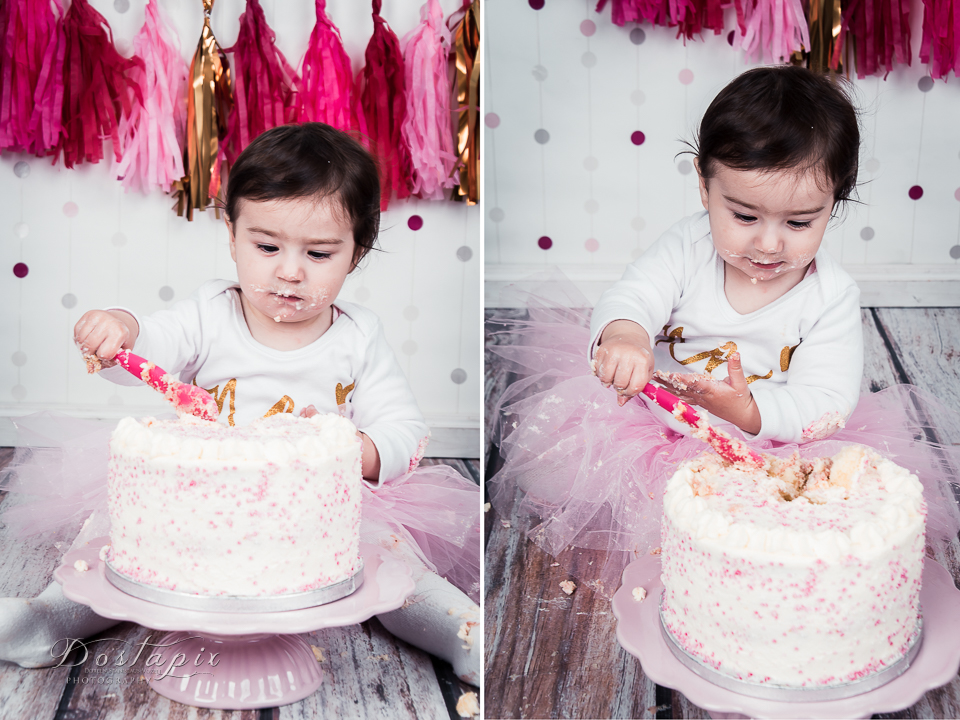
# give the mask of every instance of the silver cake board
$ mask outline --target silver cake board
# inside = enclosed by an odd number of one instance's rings
[[[756,683],[741,680],[717,671],[689,653],[683,648],[668,629],[664,620],[661,595],[659,614],[661,633],[669,649],[679,662],[703,679],[719,687],[748,697],[783,702],[818,702],[844,699],[872,691],[890,682],[905,672],[920,651],[923,633],[922,612],[918,619],[914,635],[906,652],[900,659],[878,671],[857,680],[828,686],[806,687],[795,687]]]
[[[269,596],[210,596],[169,590],[147,585],[132,579],[113,569],[108,561],[104,563],[106,579],[119,590],[134,597],[157,604],[180,609],[207,612],[262,613],[298,610],[330,603],[352,594],[363,584],[363,561],[361,557],[357,571],[351,576],[334,584],[313,590],[302,592]]]

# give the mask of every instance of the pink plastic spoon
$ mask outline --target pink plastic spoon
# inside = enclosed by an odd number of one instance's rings
[[[722,431],[712,427],[690,406],[668,391],[648,383],[641,392],[675,417],[694,428],[694,436],[708,443],[718,455],[732,464],[762,468],[770,466],[771,457],[751,450],[746,444]]]
[[[205,420],[216,421],[220,412],[213,397],[204,389],[178,381],[161,368],[139,356],[125,350],[120,350],[114,359],[126,370],[163,394],[166,399],[174,405],[178,412],[190,414]]]

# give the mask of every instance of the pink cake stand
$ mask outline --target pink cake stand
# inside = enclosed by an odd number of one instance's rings
[[[149,667],[148,682],[157,693],[187,705],[223,709],[275,707],[299,701],[319,689],[323,674],[309,644],[296,634],[324,628],[357,624],[377,614],[399,608],[415,587],[410,568],[376,545],[360,544],[364,564],[363,583],[352,595],[323,605],[298,610],[256,613],[210,612],[173,608],[133,597],[114,587],[105,577],[105,565],[99,558],[100,548],[109,541],[105,536],[66,554],[62,565],[53,573],[68,599],[87,605],[100,616],[134,622],[153,629],[171,631],[157,640],[151,639],[142,656],[148,659],[150,654],[159,653],[163,662]],[[73,566],[81,559],[90,569],[80,572]],[[210,653],[219,653],[213,666],[210,662]]]
[[[912,706],[929,690],[949,682],[956,676],[960,662],[960,596],[949,573],[930,558],[925,560],[920,597],[924,621],[924,637],[919,653],[904,673],[881,687],[856,696],[838,700],[814,702],[787,702],[759,699],[739,694],[706,681],[682,664],[669,649],[660,629],[659,604],[663,589],[660,579],[661,567],[659,556],[647,556],[631,563],[624,571],[622,584],[613,597],[613,611],[618,621],[617,639],[624,648],[640,660],[645,674],[656,683],[682,692],[691,702],[709,711],[711,718],[867,718],[876,713],[894,712]],[[647,597],[640,603],[633,598],[632,592],[637,586],[647,590]]]

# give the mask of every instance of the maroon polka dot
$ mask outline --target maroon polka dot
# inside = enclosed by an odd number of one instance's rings
[[[911,199],[915,200],[919,200],[923,194],[923,190],[921,186],[915,185],[910,188],[908,194]]]
[[[535,10],[539,10],[543,8],[545,4],[545,0],[528,0],[528,3],[531,8]]]
[[[18,263],[14,265],[13,271],[14,275],[18,278],[22,278],[26,277],[29,271],[28,266],[24,263]]]
[[[553,242],[551,238],[547,236],[541,236],[538,240],[538,245],[541,249],[546,250],[551,249]]]
[[[727,36],[727,40],[728,44],[732,46],[734,41],[735,35],[735,31],[731,30],[728,34]]]
[[[421,216],[417,215],[412,215],[408,220],[408,226],[411,230],[416,231],[422,228],[423,224],[423,220]]]
[[[639,146],[645,142],[645,136],[643,132],[639,131],[634,131],[631,136],[631,140],[633,144]]]

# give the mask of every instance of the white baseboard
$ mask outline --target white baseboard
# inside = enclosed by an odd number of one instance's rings
[[[960,307],[960,265],[848,265],[844,266],[861,289],[861,307]],[[601,293],[622,276],[624,265],[557,265],[556,267],[583,292],[591,306],[597,302]],[[485,308],[511,307],[511,302],[500,297],[502,290],[510,284],[527,279],[546,270],[542,265],[494,265],[485,266]]]
[[[81,418],[99,421],[107,425],[115,425],[123,416],[143,417],[156,415],[164,410],[155,406],[108,408],[96,406],[75,406],[42,404],[0,404],[0,447],[13,447],[25,443],[19,438],[13,419],[21,416],[43,411],[58,412]],[[427,417],[427,422],[431,430],[431,438],[425,456],[430,457],[477,459],[481,458],[481,432],[479,420],[453,417]]]

